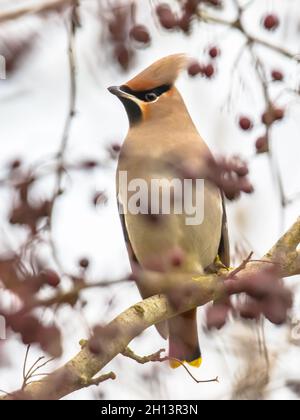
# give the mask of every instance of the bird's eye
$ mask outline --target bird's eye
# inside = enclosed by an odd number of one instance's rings
[[[147,93],[145,96],[145,100],[148,102],[153,102],[157,99],[157,95],[155,93],[151,92],[152,93]]]

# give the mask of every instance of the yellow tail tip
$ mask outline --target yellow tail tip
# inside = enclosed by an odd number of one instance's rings
[[[194,360],[195,361],[188,362],[189,365],[193,367],[199,368],[202,364],[202,359],[200,356],[199,358]]]
[[[189,362],[185,360],[181,362],[174,359],[170,359],[169,362],[170,367],[173,369],[175,369],[183,365],[182,364],[182,363],[186,363],[191,366],[194,367],[199,368],[202,364],[202,359],[201,357],[199,358]]]
[[[181,363],[178,361],[174,359],[170,359],[169,362],[170,367],[173,369],[175,369],[181,366]]]

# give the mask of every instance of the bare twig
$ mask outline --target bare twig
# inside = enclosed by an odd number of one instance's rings
[[[31,345],[28,345],[26,351],[25,358],[23,366],[23,383],[21,388],[22,390],[29,384],[29,380],[37,376],[44,376],[47,374],[36,374],[36,372],[47,365],[55,359],[52,358],[50,359],[39,365],[38,365],[41,361],[45,359],[45,357],[43,356],[39,357],[27,371],[26,370],[28,358],[29,353]]]
[[[148,356],[142,356],[136,355],[129,347],[125,347],[127,348],[122,352],[122,355],[131,359],[134,360],[140,364],[145,364],[151,362],[162,362],[166,361],[166,357],[162,357],[161,354],[166,351],[164,350],[166,349],[161,349],[158,351]]]
[[[271,138],[272,126],[268,124],[266,126],[266,134],[268,146],[268,156],[272,174],[273,174],[275,182],[277,186],[279,194],[281,213],[280,228],[280,232],[282,232],[284,226],[285,216],[285,209],[287,202],[283,185],[283,181],[278,164],[273,152]],[[255,63],[255,68],[257,75],[258,81],[260,82],[262,89],[265,102],[265,107],[266,111],[274,108],[274,105],[271,99],[269,92],[268,86],[267,79],[264,67],[262,62],[254,51],[253,44],[250,44],[250,53]]]
[[[4,390],[0,389],[0,393],[2,393],[6,395],[7,396],[14,396],[12,394]]]
[[[60,7],[66,6],[72,3],[75,0],[48,0],[38,5],[34,5],[22,7],[15,10],[3,12],[0,13],[0,23],[9,21],[14,20],[27,15],[37,14],[45,12],[55,11]]]
[[[79,22],[78,21],[78,16],[79,0],[73,0],[67,29],[68,39],[68,58],[70,83],[69,92],[69,107],[62,136],[61,145],[56,157],[57,159],[57,170],[55,191],[51,202],[51,206],[49,218],[49,231],[50,243],[53,257],[60,271],[63,272],[63,269],[59,259],[52,233],[54,207],[58,198],[62,192],[62,184],[64,172],[64,165],[65,155],[70,135],[71,126],[76,113],[77,86],[76,81],[76,68],[75,45],[77,31]]]
[[[110,372],[110,373],[102,375],[98,377],[93,379],[89,379],[85,380],[85,378],[82,379],[83,385],[83,387],[97,386],[101,383],[106,381],[110,379],[113,380],[117,379],[116,378],[116,376],[114,372]]]
[[[42,368],[46,366],[54,360],[54,358],[51,358],[49,359],[40,365],[34,368],[34,366],[36,366],[37,363],[31,367],[31,369],[29,370],[27,375],[29,380],[35,376],[37,376],[36,372]],[[44,358],[39,358],[39,362],[40,361],[45,358],[43,357]],[[38,374],[43,376],[46,374]]]
[[[219,383],[219,378],[217,377],[213,379],[205,380],[199,380],[192,374],[188,368],[183,362],[178,359],[174,358],[166,357],[165,360],[174,361],[176,362],[184,368],[188,374],[193,380],[194,381],[198,384],[203,383],[211,383],[215,382]]]
[[[296,52],[292,52],[280,46],[275,45],[267,41],[249,34],[246,29],[243,25],[239,15],[236,20],[231,21],[218,17],[208,14],[207,11],[199,10],[198,13],[198,18],[206,23],[215,24],[223,26],[230,27],[239,31],[242,35],[246,37],[248,42],[253,44],[257,44],[282,55],[288,58],[293,59],[299,62],[300,60],[300,56]],[[240,11],[244,11],[241,8]]]
[[[105,288],[110,287],[121,284],[130,282],[131,280],[127,277],[119,280],[109,281],[102,281],[94,283],[88,284],[83,282],[83,283],[76,286],[71,290],[67,292],[62,293],[60,292],[54,296],[50,298],[46,299],[36,299],[29,302],[27,304],[21,311],[23,313],[30,311],[35,308],[47,308],[51,307],[55,305],[61,305],[65,303],[69,303],[75,300],[79,296],[82,291],[87,290],[94,288]]]
[[[148,356],[142,356],[136,355],[129,347],[125,347],[127,348],[122,352],[122,355],[127,357],[135,361],[140,364],[145,364],[151,362],[156,362],[175,361],[185,369],[189,375],[195,382],[199,384],[202,383],[206,383],[219,382],[218,377],[210,380],[199,380],[194,377],[194,376],[183,362],[178,359],[174,358],[167,357],[167,356],[163,357],[162,358],[161,353],[165,352],[165,349],[161,349],[153,354],[152,354]]]
[[[253,252],[251,252],[247,258],[241,263],[239,267],[238,267],[229,273],[228,277],[233,277],[241,271],[245,269],[246,268],[248,263],[250,262],[253,255]]]
[[[28,356],[30,349],[30,345],[28,345],[26,350],[25,357],[23,365],[23,379],[22,390],[25,387],[26,383],[27,376],[26,373],[26,368],[28,357]]]

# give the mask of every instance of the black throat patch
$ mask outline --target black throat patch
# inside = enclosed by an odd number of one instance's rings
[[[130,125],[134,125],[142,121],[142,111],[138,105],[133,101],[127,98],[121,97],[119,99],[123,104],[127,113]]]

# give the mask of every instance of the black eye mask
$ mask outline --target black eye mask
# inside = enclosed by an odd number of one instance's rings
[[[145,102],[153,102],[157,100],[162,94],[170,90],[171,89],[171,85],[163,85],[156,88],[150,90],[140,91],[135,91],[131,89],[128,86],[124,85],[121,88],[121,90],[134,96],[140,100],[144,101]]]

